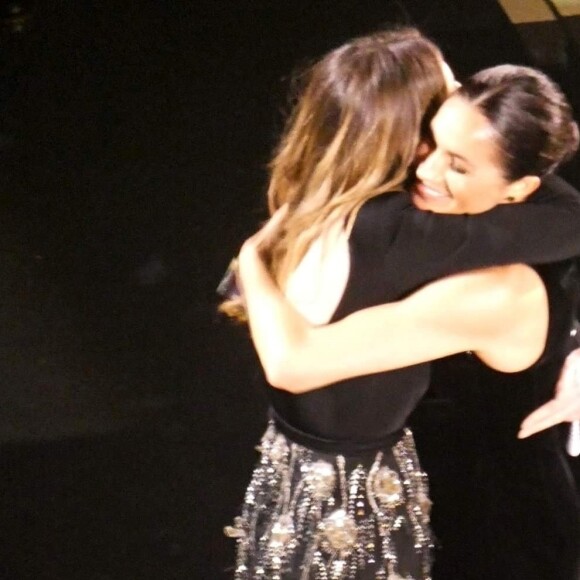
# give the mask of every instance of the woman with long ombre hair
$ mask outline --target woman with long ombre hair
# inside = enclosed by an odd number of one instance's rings
[[[320,330],[364,308],[398,300],[431,280],[474,268],[525,261],[552,262],[580,253],[580,234],[576,228],[580,207],[574,192],[540,189],[528,203],[509,204],[527,199],[540,182],[531,178],[506,184],[505,200],[493,199],[502,206],[478,216],[455,216],[419,211],[403,188],[424,148],[431,119],[455,83],[438,49],[413,28],[374,34],[351,41],[320,59],[303,78],[303,87],[271,165],[269,204],[274,219],[242,248],[240,259],[243,305],[247,309],[250,327],[269,384],[265,385],[271,405],[269,425],[261,441],[259,461],[246,492],[241,514],[225,532],[237,540],[236,579],[311,579],[430,578],[432,539],[429,528],[429,500],[426,477],[420,467],[406,420],[428,386],[429,366],[425,364],[391,370],[373,369],[368,375],[355,371],[341,380],[291,386],[293,369],[279,367],[287,355],[279,318],[289,311],[299,333],[305,322]],[[348,368],[350,357],[342,342],[337,369]],[[522,289],[537,279],[517,271]],[[559,162],[574,149],[572,141],[557,152]],[[504,244],[495,243],[498,231],[502,233]],[[331,359],[332,343],[323,354]]]
[[[346,223],[346,230],[350,229],[358,211],[367,200],[386,192],[400,191],[416,158],[421,139],[428,133],[426,122],[445,100],[453,80],[438,48],[416,30],[410,28],[361,37],[331,52],[296,79],[296,101],[270,165],[270,179],[267,193],[268,205],[271,214],[283,206],[290,208],[278,224],[280,231],[268,252],[268,264],[277,282],[283,286],[312,243],[334,224]],[[240,301],[234,300],[221,304],[223,312],[235,314]]]

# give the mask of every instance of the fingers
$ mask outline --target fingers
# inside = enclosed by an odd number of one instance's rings
[[[580,349],[576,349],[569,354],[564,365],[556,387],[556,397],[530,414],[522,423],[518,434],[518,438],[524,438],[563,422],[571,422],[580,419]]]
[[[571,425],[566,446],[567,451],[570,456],[576,457],[580,456],[580,421],[576,420]]]
[[[276,211],[260,230],[246,240],[242,246],[238,255],[238,266],[236,279],[239,284],[242,296],[245,296],[245,286],[244,282],[248,280],[248,276],[253,277],[266,275],[271,277],[271,273],[268,270],[265,263],[265,254],[264,249],[271,245],[272,241],[279,231],[279,227],[281,222],[288,211],[288,206],[284,205]]]
[[[537,409],[525,418],[520,427],[519,438],[524,438],[543,430],[563,422],[571,422],[580,419],[580,390],[576,389],[565,396],[558,396]]]
[[[270,245],[273,238],[278,229],[279,224],[288,211],[286,205],[278,209],[266,223],[254,234],[245,240],[238,255],[239,265],[239,274],[243,279],[243,275],[249,262],[262,261],[261,252]]]
[[[262,227],[252,238],[258,247],[267,247],[277,232],[280,225],[283,219],[286,215],[288,211],[288,205],[284,205],[276,211]]]
[[[537,409],[525,418],[520,427],[518,438],[522,439],[561,423],[569,420],[570,407],[570,403],[562,399],[553,399]]]

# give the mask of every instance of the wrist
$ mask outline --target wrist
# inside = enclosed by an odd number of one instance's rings
[[[262,255],[256,244],[250,242],[245,243],[241,249],[238,258],[238,272],[242,287],[247,290],[251,288],[254,293],[272,281],[269,273],[264,263]]]
[[[260,256],[257,249],[250,239],[242,245],[237,259],[238,263],[238,270],[239,274],[242,279],[255,270],[256,264],[260,262]]]

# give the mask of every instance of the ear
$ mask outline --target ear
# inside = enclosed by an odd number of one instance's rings
[[[428,157],[432,150],[432,146],[424,139],[419,142],[416,151],[415,162],[417,165],[421,163]]]
[[[535,191],[539,188],[541,181],[538,176],[527,175],[509,184],[506,189],[506,194],[501,203],[518,203],[523,202]]]

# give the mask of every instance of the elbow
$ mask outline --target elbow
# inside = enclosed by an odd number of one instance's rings
[[[274,388],[286,391],[293,394],[299,394],[305,392],[308,388],[307,378],[306,374],[301,372],[298,366],[293,361],[289,360],[284,356],[274,361],[270,361],[269,364],[264,365],[265,376],[268,383]]]
[[[317,388],[315,372],[316,366],[312,354],[312,348],[307,336],[302,332],[300,336],[280,339],[272,339],[256,344],[258,354],[267,382],[274,388],[294,394],[299,394],[312,389]]]
[[[266,381],[274,388],[286,391],[293,394],[298,394],[303,391],[299,387],[299,385],[295,378],[294,374],[285,366],[275,366],[265,369]]]

